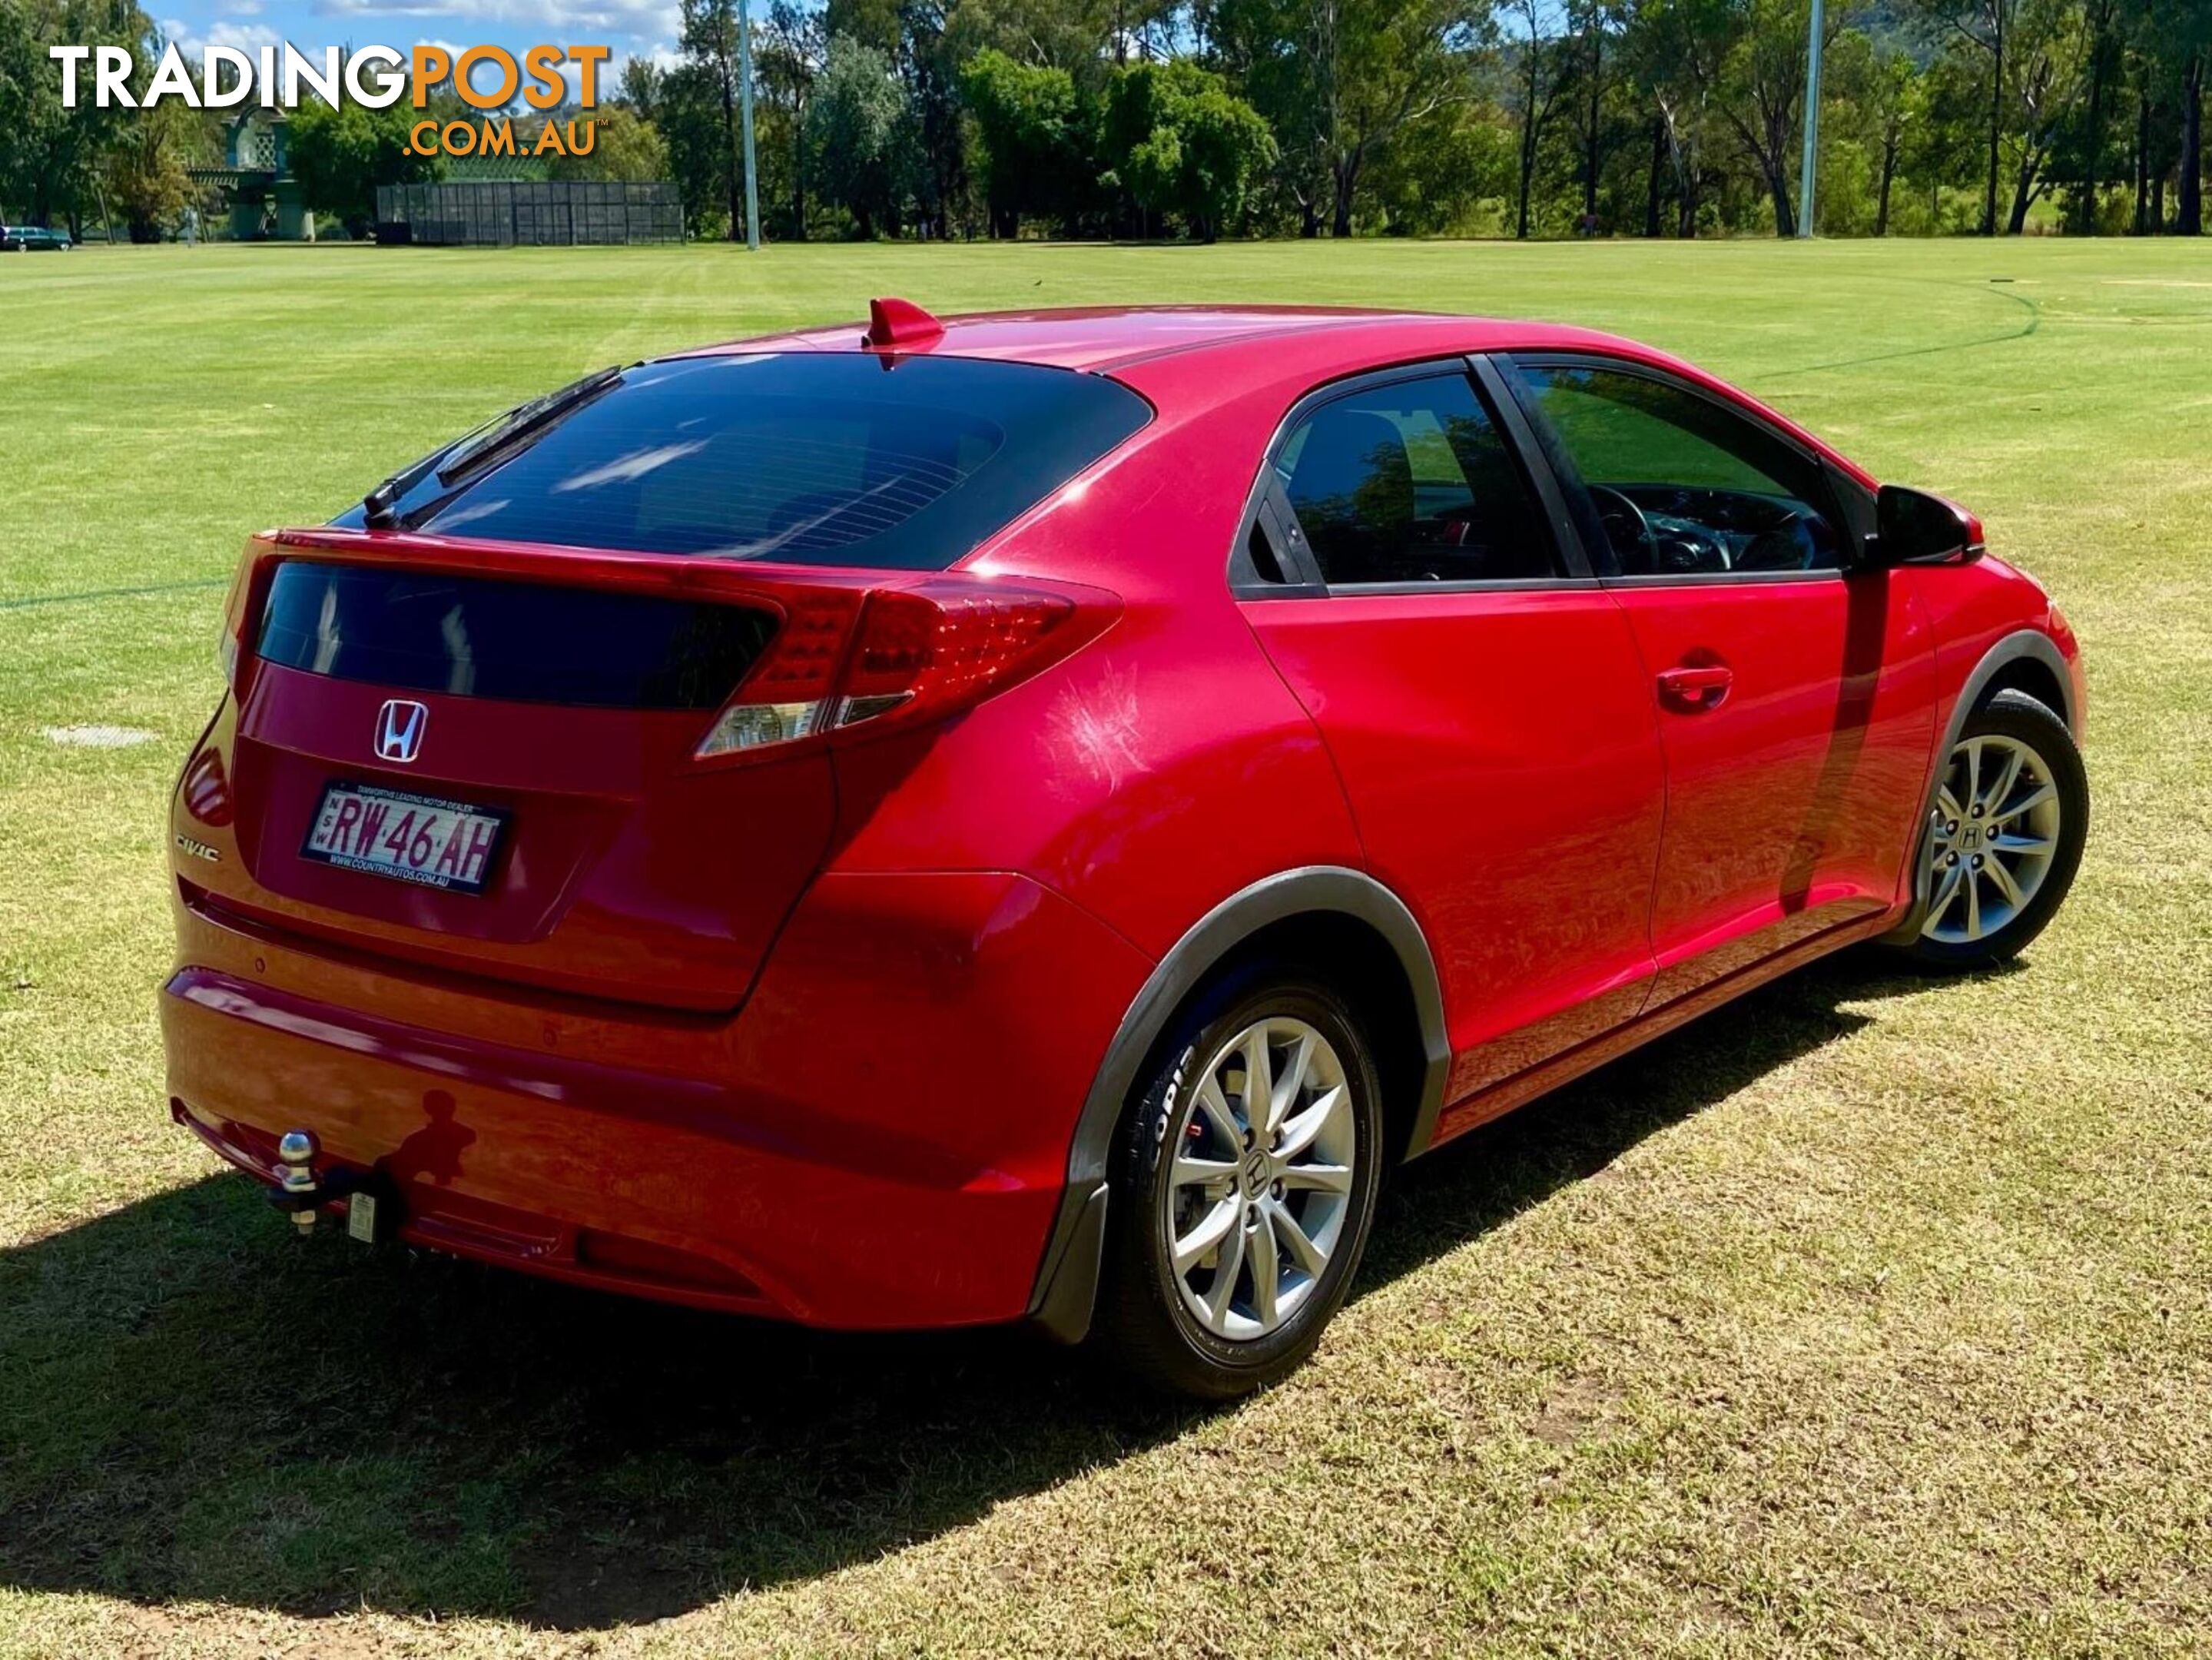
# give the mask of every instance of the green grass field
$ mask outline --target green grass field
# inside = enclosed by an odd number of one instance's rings
[[[2202,1653],[2212,1625],[2212,251],[2173,241],[1896,245],[1306,246],[453,252],[218,247],[0,258],[0,1654],[959,1652]],[[163,792],[217,696],[212,653],[222,583],[248,531],[329,516],[387,471],[496,408],[606,362],[799,322],[851,317],[886,290],[941,308],[1241,298],[1540,314],[1640,335],[1761,393],[1881,471],[1976,505],[1996,545],[2054,587],[2089,654],[2094,831],[2069,909],[2013,972],[1948,984],[1898,978],[1879,957],[1838,961],[1759,993],[1414,1169],[1387,1200],[1361,1289],[1309,1368],[1267,1396],[1213,1416],[1137,1403],[1068,1358],[1012,1338],[841,1341],[616,1303],[448,1262],[366,1254],[326,1231],[309,1246],[166,1119],[153,1000],[169,953],[161,846]],[[150,733],[134,748],[60,746],[45,730],[88,724]]]

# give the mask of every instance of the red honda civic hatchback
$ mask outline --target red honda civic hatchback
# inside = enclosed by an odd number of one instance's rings
[[[2069,889],[2087,825],[2076,642],[2042,588],[1984,551],[1977,521],[1940,499],[1877,482],[1802,429],[1688,365],[1628,341],[1567,328],[1457,317],[1267,308],[1072,311],[938,319],[887,300],[869,324],[744,342],[605,371],[514,410],[389,479],[334,524],[256,537],[227,605],[224,699],[183,770],[171,818],[179,964],[161,995],[172,1114],[295,1215],[586,1285],[842,1329],[1030,1322],[1194,1395],[1231,1396],[1294,1366],[1346,1294],[1387,1170],[1795,965],[1877,938],[1936,970],[1992,964],[2035,937]]]

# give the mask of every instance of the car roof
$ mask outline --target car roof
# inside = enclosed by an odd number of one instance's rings
[[[1012,310],[931,318],[902,301],[886,301],[940,331],[879,349],[886,358],[925,355],[1023,362],[1110,375],[1148,398],[1169,425],[1246,393],[1279,410],[1304,390],[1367,370],[1482,352],[1581,351],[1620,357],[1666,369],[1762,416],[1869,483],[1869,475],[1787,417],[1683,360],[1638,342],[1592,330],[1535,320],[1399,310],[1328,307],[1166,305]],[[684,357],[781,351],[860,352],[878,350],[868,339],[869,323],[857,322],[743,339],[673,355]]]
[[[942,317],[942,334],[932,340],[896,348],[902,351],[1024,362],[1108,374],[1164,356],[1196,354],[1232,358],[1266,351],[1288,337],[1332,336],[1341,338],[1348,356],[1364,361],[1399,356],[1402,347],[1472,351],[1607,344],[1620,349],[1631,344],[1556,325],[1437,313],[1334,307],[1162,305],[991,312]],[[775,350],[866,350],[866,322],[856,322],[729,342],[682,356],[718,355]]]

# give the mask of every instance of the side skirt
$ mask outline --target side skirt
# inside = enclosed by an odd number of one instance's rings
[[[1419,1152],[1424,1153],[1502,1116],[1765,983],[1850,945],[1879,937],[1894,925],[1897,912],[1890,911],[1839,925],[1705,986],[1616,1029],[1450,1105],[1440,1115],[1435,1134]]]

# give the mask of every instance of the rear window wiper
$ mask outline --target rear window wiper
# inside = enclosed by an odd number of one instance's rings
[[[371,528],[388,528],[398,522],[397,505],[434,471],[441,484],[451,486],[482,467],[519,440],[545,427],[621,380],[624,371],[620,366],[610,366],[556,391],[520,404],[450,445],[382,481],[363,498],[364,523]]]

